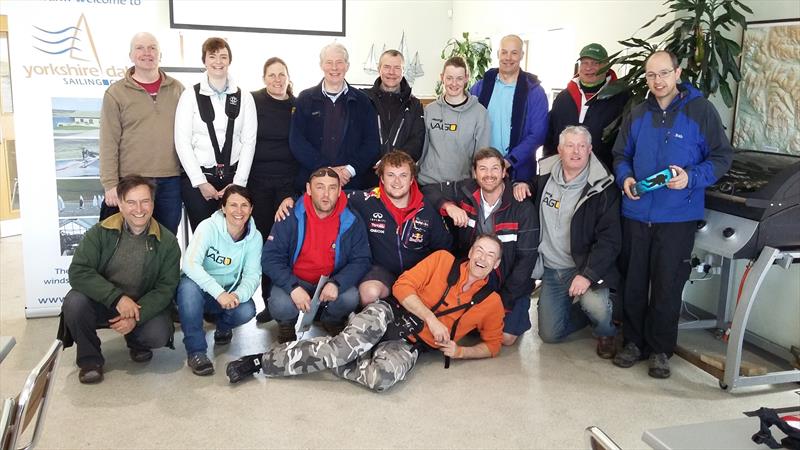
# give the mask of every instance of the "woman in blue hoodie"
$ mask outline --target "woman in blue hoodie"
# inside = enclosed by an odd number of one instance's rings
[[[203,313],[215,316],[217,328],[214,334],[215,345],[225,345],[231,341],[233,328],[246,323],[255,316],[255,308],[251,298],[260,282],[262,238],[251,217],[252,207],[251,197],[246,189],[237,185],[229,185],[221,199],[222,208],[198,225],[183,257],[182,275],[177,291],[177,304],[188,358],[187,363],[195,375],[209,375],[214,373],[214,367],[206,354],[207,346],[203,324]]]

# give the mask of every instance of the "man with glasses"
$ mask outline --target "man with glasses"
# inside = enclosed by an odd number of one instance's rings
[[[689,263],[697,221],[704,218],[704,191],[729,169],[732,158],[732,149],[726,136],[718,113],[702,93],[688,83],[680,83],[681,72],[676,56],[666,51],[657,51],[648,57],[645,67],[649,96],[643,103],[634,108],[623,123],[613,150],[617,184],[624,190],[621,268],[625,278],[623,289],[623,332],[626,346],[615,357],[614,364],[625,369],[649,355],[649,376],[656,378],[670,377],[669,361],[677,341],[677,331],[683,287],[690,273]],[[675,173],[666,187],[636,196],[631,190],[636,181],[669,168]]]
[[[544,157],[558,154],[558,142],[560,133],[568,126],[581,125],[587,128],[591,134],[593,153],[611,171],[613,167],[612,149],[614,141],[604,142],[602,138],[604,129],[620,116],[629,97],[627,90],[605,98],[600,92],[608,91],[608,86],[618,78],[611,68],[605,71],[600,71],[608,62],[608,54],[604,47],[596,43],[587,44],[580,52],[578,70],[576,75],[556,97],[550,112],[548,130],[544,145]]]
[[[262,270],[273,282],[268,304],[269,311],[278,324],[278,343],[296,340],[295,325],[300,311],[308,312],[311,307],[312,296],[322,275],[330,277],[319,294],[322,327],[331,335],[336,335],[343,329],[349,314],[355,310],[359,303],[357,284],[371,267],[370,249],[364,224],[360,217],[347,206],[347,199],[342,191],[339,175],[335,169],[326,167],[312,173],[306,185],[306,193],[297,200],[293,210],[283,219],[274,224],[264,245],[262,255]]]
[[[323,47],[320,53],[320,67],[325,77],[318,85],[301,92],[297,99],[290,132],[290,148],[300,166],[297,179],[298,183],[305,183],[310,173],[322,167],[331,167],[338,175],[342,185],[350,189],[364,188],[364,177],[374,166],[379,158],[379,147],[376,112],[366,94],[358,89],[352,89],[345,79],[349,66],[349,53],[341,43],[332,43]]]

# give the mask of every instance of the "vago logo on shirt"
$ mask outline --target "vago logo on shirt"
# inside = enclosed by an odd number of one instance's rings
[[[542,204],[551,207],[555,209],[560,209],[560,201],[554,198],[553,197],[552,193],[548,192],[545,192],[542,199]]]
[[[207,250],[206,258],[210,259],[216,263],[227,266],[232,263],[232,259],[220,254],[219,250],[218,250],[212,246]]]
[[[453,123],[446,123],[440,119],[432,119],[430,126],[432,130],[436,130],[449,131],[453,132],[457,131],[457,124]]]

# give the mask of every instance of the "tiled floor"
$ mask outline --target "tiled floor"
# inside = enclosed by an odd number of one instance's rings
[[[644,429],[741,417],[741,412],[762,406],[779,407],[799,404],[795,384],[746,388],[732,394],[719,390],[716,380],[678,357],[672,358],[673,376],[665,381],[648,378],[645,363],[624,371],[596,357],[589,332],[560,345],[543,344],[535,334],[527,333],[518,344],[492,360],[457,362],[445,371],[439,355],[424,355],[408,379],[384,394],[376,394],[326,373],[288,379],[257,378],[231,387],[224,376],[224,363],[241,355],[265,350],[276,324],[258,325],[252,322],[236,330],[231,346],[211,352],[219,373],[211,377],[195,377],[186,366],[180,332],[176,333],[176,350],[159,349],[150,363],[138,364],[129,361],[124,341],[109,329],[101,332],[107,364],[106,380],[98,386],[85,386],[78,383],[74,347],[63,352],[40,448],[480,448],[586,448],[583,429],[596,424],[626,449],[646,447],[640,438]],[[55,337],[57,319],[24,319],[24,286],[21,270],[21,237],[0,239],[0,334],[16,336],[17,345],[0,365],[0,396],[12,396]],[[206,335],[213,347],[213,329]]]

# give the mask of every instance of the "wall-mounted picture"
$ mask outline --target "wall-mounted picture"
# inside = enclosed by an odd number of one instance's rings
[[[96,139],[62,139],[56,138],[54,141],[54,150],[56,170],[56,177],[60,178],[73,177],[99,177],[99,141]]]
[[[97,177],[91,179],[57,179],[57,197],[59,217],[63,218],[72,217],[81,217],[85,216],[94,217],[99,217],[100,209],[104,196],[104,191]]]
[[[735,148],[796,155],[800,155],[800,123],[797,119],[800,115],[800,92],[797,81],[800,77],[800,66],[797,56],[800,51],[800,20],[750,22],[743,34],[741,65],[742,80],[739,84],[735,109],[734,129],[732,142]]]
[[[64,137],[90,139],[99,139],[100,112],[102,104],[102,100],[97,98],[70,98],[54,97],[52,100],[52,124],[54,137]]]
[[[97,217],[79,217],[81,218],[59,219],[59,227],[60,251],[62,256],[69,256],[73,255],[84,235],[92,226],[98,222]]]

